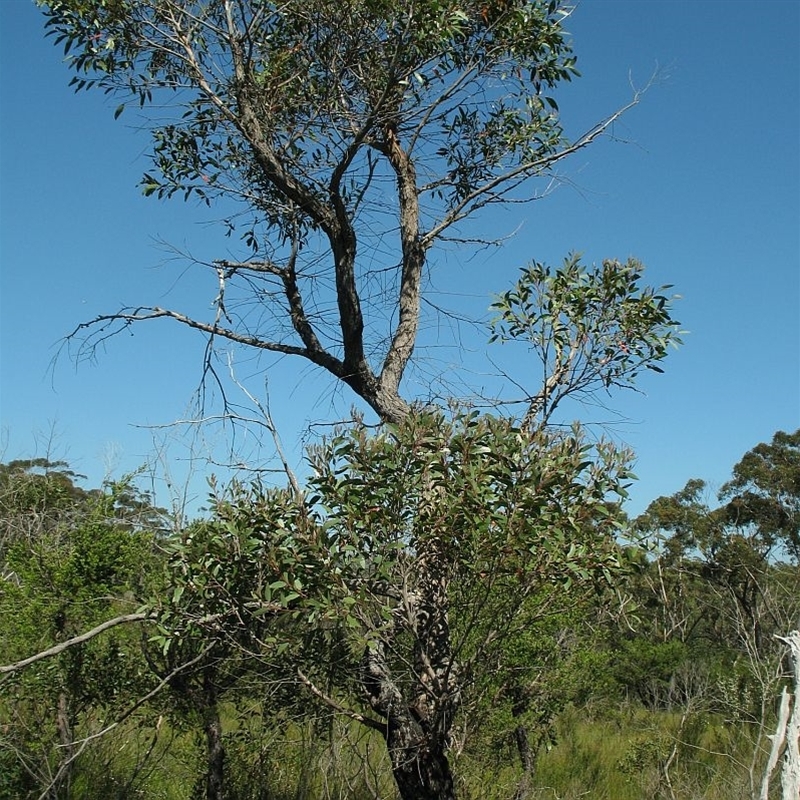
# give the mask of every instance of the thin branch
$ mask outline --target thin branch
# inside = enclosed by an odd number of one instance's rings
[[[123,311],[108,315],[100,315],[91,321],[79,324],[66,340],[74,339],[79,331],[101,324],[101,333],[115,321],[127,325],[135,322],[161,318],[171,318],[187,326],[212,335],[220,336],[236,343],[256,348],[284,354],[301,356],[328,369],[336,376],[341,376],[344,369],[340,361],[326,352],[312,352],[305,348],[278,342],[266,341],[255,336],[241,333],[210,323],[202,322],[175,311],[158,307],[147,307],[143,306],[129,311]],[[120,331],[114,330],[98,341],[102,341]]]
[[[146,612],[137,612],[131,614],[123,615],[104,622],[89,631],[74,637],[20,661],[6,666],[0,666],[0,674],[11,674],[41,660],[58,655],[65,650],[88,641],[107,630],[122,624],[150,620],[150,614]]]
[[[118,726],[158,693],[177,675],[193,666],[200,661],[212,650],[216,643],[212,643],[202,650],[200,654],[189,661],[177,667],[159,682],[156,687],[138,700],[112,723],[101,730],[82,739],[70,743],[70,747],[80,745],[77,751],[62,763],[50,784],[40,796],[38,800],[44,800],[49,794],[50,789],[56,784],[64,772],[81,754],[90,742],[105,735]]]
[[[332,709],[337,712],[372,729],[385,733],[386,725],[378,721],[347,708],[340,704],[321,690],[298,668],[297,673],[298,677],[303,685],[307,687],[311,693]]]
[[[268,399],[268,391],[266,405],[262,404],[244,385],[239,382],[234,373],[232,359],[229,355],[228,364],[231,379],[260,412],[263,418],[260,422],[265,425],[271,436],[284,471],[289,481],[297,501],[302,501],[304,494],[296,475],[288,463],[277,428],[271,415]]]
[[[443,231],[467,217],[475,210],[489,201],[482,198],[493,193],[496,188],[503,187],[506,192],[511,181],[520,180],[550,167],[588,146],[628,111],[639,103],[646,88],[635,92],[632,100],[578,138],[576,142],[555,153],[533,161],[528,161],[505,173],[496,177],[473,190],[446,215],[439,224],[430,229],[422,238],[426,247],[435,240]]]

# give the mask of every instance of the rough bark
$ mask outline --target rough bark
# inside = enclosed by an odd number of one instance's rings
[[[399,388],[403,373],[415,346],[419,323],[421,277],[426,258],[426,248],[421,241],[419,200],[416,171],[413,160],[401,146],[394,125],[388,125],[384,133],[384,142],[378,147],[387,157],[396,175],[399,206],[399,217],[402,257],[401,281],[398,302],[398,322],[381,373],[381,384],[386,393],[399,398]]]
[[[203,715],[203,723],[206,742],[206,800],[223,800],[225,796],[224,764],[225,756],[222,733],[222,728],[217,701],[217,694],[212,677],[207,671],[204,677],[204,691],[206,704]]]
[[[528,732],[528,728],[525,724],[519,723],[514,730],[514,736],[516,745],[522,768],[522,774],[517,784],[514,796],[514,800],[526,800],[530,792],[532,775],[534,763],[534,757],[529,738]]]
[[[357,394],[369,404],[383,422],[397,424],[407,417],[412,407],[395,391],[369,372],[363,372],[345,374],[342,379]]]
[[[420,727],[415,724],[390,725],[387,730],[386,739],[394,775],[401,797],[405,800],[455,800],[454,782],[448,759],[440,743],[432,742],[429,737],[419,735]]]
[[[449,567],[442,541],[432,536],[419,542],[413,582],[396,608],[395,625],[413,638],[413,680],[403,690],[392,674],[386,655],[391,637],[365,651],[363,685],[372,708],[387,721],[384,733],[397,786],[404,800],[455,800],[454,782],[447,754],[447,746],[451,729],[460,701],[460,686],[457,666],[453,659],[448,600]],[[436,492],[435,487],[430,486],[427,491]]]
[[[385,646],[380,643],[367,649],[364,659],[363,684],[372,708],[386,720],[384,734],[396,784],[403,800],[456,800],[452,773],[445,749],[445,740],[420,719],[416,710],[412,710],[392,676],[385,654]]]

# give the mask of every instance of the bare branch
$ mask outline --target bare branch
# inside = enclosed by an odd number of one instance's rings
[[[215,324],[199,321],[179,312],[158,307],[146,307],[142,306],[129,311],[125,310],[112,315],[100,315],[89,322],[81,323],[66,339],[73,339],[79,331],[101,325],[101,332],[105,332],[108,326],[116,322],[123,323],[123,327],[136,322],[161,318],[170,318],[187,326],[215,336],[219,336],[242,345],[284,354],[300,356],[319,363],[318,358],[325,361],[322,365],[336,374],[342,371],[343,367],[340,361],[331,356],[325,357],[318,353],[316,359],[307,349],[283,343],[264,340],[252,335],[241,333]],[[120,331],[112,330],[105,336],[101,337],[100,342]]]
[[[247,390],[245,386],[236,379],[233,369],[232,361],[229,356],[228,366],[231,378],[234,382],[259,411],[264,419],[259,421],[265,425],[271,436],[285,473],[289,481],[297,501],[301,502],[305,495],[295,474],[289,465],[282,444],[280,437],[270,411],[267,391],[267,403],[263,404]]]
[[[298,668],[297,673],[299,679],[303,685],[307,687],[311,693],[319,699],[326,705],[335,711],[370,728],[381,732],[385,732],[386,726],[385,724],[347,708],[340,704],[321,690]]]
[[[41,660],[55,656],[71,647],[81,644],[116,626],[133,622],[151,621],[151,615],[146,612],[137,612],[131,614],[123,615],[104,622],[89,631],[74,637],[20,661],[6,666],[0,666],[0,674],[11,674]]]

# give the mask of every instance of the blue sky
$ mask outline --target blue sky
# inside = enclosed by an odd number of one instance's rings
[[[517,268],[532,258],[556,264],[570,251],[581,251],[588,262],[635,256],[646,264],[648,281],[671,285],[683,298],[675,313],[690,333],[661,376],[647,375],[640,394],[614,395],[607,410],[575,407],[574,413],[592,423],[614,422],[608,431],[637,451],[639,482],[632,488],[631,513],[638,513],[655,497],[677,491],[693,476],[719,486],[744,452],[776,431],[800,427],[800,3],[793,1],[582,0],[569,22],[583,77],[557,95],[569,131],[574,134],[627,101],[632,89],[660,73],[642,102],[614,128],[615,137],[584,151],[563,168],[568,182],[549,197],[502,220],[508,232],[520,229],[506,247],[465,257],[451,250],[437,258],[434,285],[440,298],[481,311],[515,279]],[[147,136],[132,113],[113,121],[115,102],[95,93],[73,95],[60,50],[43,37],[42,20],[29,0],[1,0],[0,5],[0,459],[50,454],[67,459],[95,485],[107,472],[116,476],[145,464],[155,465],[160,502],[187,484],[192,508],[204,493],[203,476],[216,469],[202,462],[203,455],[225,462],[231,446],[238,460],[267,462],[270,448],[241,429],[232,442],[229,430],[210,424],[192,438],[164,425],[190,416],[205,342],[166,323],[145,324],[110,341],[94,363],[75,364],[64,356],[51,367],[61,339],[79,323],[131,303],[208,307],[215,288],[171,254],[162,242],[209,260],[228,255],[229,244],[210,223],[215,214],[188,204],[143,198],[136,184],[146,167]],[[294,461],[309,424],[345,417],[354,399],[306,365],[284,360],[269,369],[269,394],[274,416]],[[473,336],[456,365],[452,351],[437,355],[436,334],[428,330],[420,350],[421,365],[408,387],[423,394],[428,376],[458,372],[475,387],[495,385],[479,358],[487,336]],[[237,353],[237,374],[254,394],[263,395],[263,362]],[[191,471],[188,460],[192,450],[201,459]],[[163,485],[166,463],[172,490]]]

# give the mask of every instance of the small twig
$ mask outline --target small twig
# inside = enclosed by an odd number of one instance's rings
[[[288,463],[277,428],[271,415],[268,399],[269,395],[267,390],[267,403],[263,404],[242,384],[236,378],[233,366],[232,357],[229,353],[228,360],[228,366],[231,379],[259,411],[263,418],[263,423],[272,437],[277,454],[297,500],[301,501],[304,495],[298,479]]]

